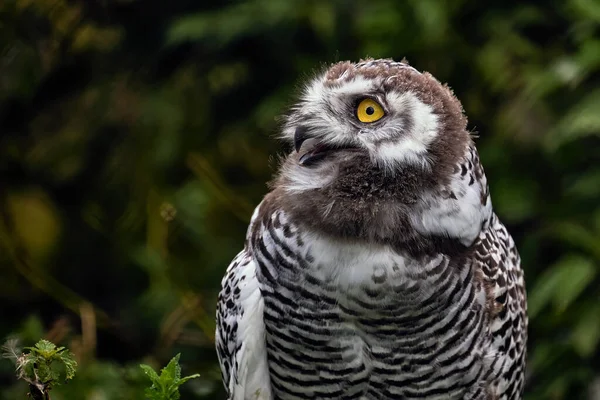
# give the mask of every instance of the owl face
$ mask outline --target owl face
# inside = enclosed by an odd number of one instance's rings
[[[428,73],[421,73],[406,64],[387,60],[368,60],[357,63],[343,62],[335,64],[312,80],[305,88],[299,102],[287,117],[282,132],[283,138],[294,144],[294,149],[285,159],[273,184],[273,198],[295,218],[316,231],[338,237],[388,243],[417,252],[439,247],[448,240],[467,245],[473,241],[489,218],[491,207],[485,176],[480,166],[476,149],[466,128],[467,121],[460,103],[447,86],[443,85]]]
[[[407,64],[388,60],[368,60],[355,64],[348,62],[335,64],[311,81],[306,87],[300,101],[287,118],[283,131],[283,138],[294,143],[295,153],[290,156],[297,166],[296,173],[301,181],[313,175],[312,184],[306,185],[307,190],[324,183],[324,174],[333,176],[335,168],[342,160],[360,156],[368,158],[373,167],[392,175],[409,166],[432,172],[440,161],[454,162],[463,154],[464,144],[469,138],[465,129],[466,123],[460,104],[449,90],[428,74],[422,74]]]

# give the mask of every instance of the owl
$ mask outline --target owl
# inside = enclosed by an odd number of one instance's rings
[[[244,249],[233,259],[223,279],[217,307],[216,348],[229,400],[262,399],[456,399],[519,400],[523,391],[527,333],[526,294],[519,256],[513,240],[493,209],[487,182],[462,106],[447,85],[401,61],[369,59],[332,64],[306,84],[299,100],[282,121],[281,138],[291,145],[266,195],[255,210],[247,232]]]

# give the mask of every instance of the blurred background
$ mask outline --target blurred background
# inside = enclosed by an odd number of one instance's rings
[[[0,339],[16,335],[28,346],[43,337],[72,349],[80,365],[75,380],[52,391],[52,399],[142,399],[146,382],[138,366],[141,361],[159,368],[180,351],[184,375],[198,372],[203,376],[183,386],[183,399],[224,399],[213,341],[215,301],[224,269],[241,248],[250,215],[267,190],[277,155],[287,150],[273,138],[278,128],[276,118],[293,102],[299,85],[317,68],[339,60],[378,57],[407,58],[418,70],[426,70],[452,86],[469,116],[469,127],[479,133],[478,145],[490,184],[494,207],[515,238],[521,254],[529,292],[530,340],[526,399],[600,399],[600,3],[596,0],[535,1],[337,0],[264,0],[207,2],[186,0],[1,0],[0,5]],[[0,399],[25,399],[26,384],[16,382],[13,364],[0,359]]]

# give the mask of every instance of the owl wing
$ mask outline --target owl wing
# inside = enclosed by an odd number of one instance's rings
[[[215,337],[217,352],[223,380],[228,396],[228,400],[271,400],[271,393],[265,337],[265,326],[263,318],[264,302],[256,275],[256,263],[247,247],[231,261],[221,284],[222,288],[218,297],[216,320],[216,333]],[[256,219],[256,210],[248,230],[249,234]]]
[[[526,296],[523,273],[520,264],[520,258],[512,238],[495,213],[491,219],[489,229],[482,233],[476,247],[476,261],[478,268],[482,272],[488,295],[488,310],[490,314],[490,333],[492,341],[492,347],[496,356],[493,361],[493,368],[496,378],[489,389],[492,393],[494,399],[505,400],[520,398],[524,384],[527,333]]]
[[[264,304],[256,276],[256,263],[252,259],[246,249],[237,255],[229,266],[222,282],[222,289],[219,294],[217,306],[216,345],[223,381],[225,385],[229,400],[264,399],[271,399],[269,374],[268,370],[265,339],[265,327],[263,317]]]

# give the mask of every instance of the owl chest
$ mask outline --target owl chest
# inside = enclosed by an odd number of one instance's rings
[[[482,361],[485,357],[485,342],[477,322],[482,316],[474,305],[465,311],[432,303],[429,307],[417,309],[402,302],[399,294],[381,296],[377,299],[355,295],[333,296],[327,291],[293,291],[287,284],[276,289],[278,293],[265,296],[265,322],[269,367],[274,390],[281,399],[330,398],[332,393],[342,396],[360,396],[365,399],[427,398],[428,388],[440,386],[450,388],[448,399],[468,399],[473,387],[482,376]],[[438,392],[432,390],[431,399]]]
[[[471,390],[482,386],[478,381],[485,379],[487,338],[485,328],[485,292],[475,284],[470,265],[454,265],[446,255],[439,255],[418,260],[410,259],[382,246],[364,246],[303,235],[291,228],[286,233],[285,224],[282,229],[265,230],[253,249],[258,266],[257,275],[264,300],[264,315],[268,361],[273,390],[280,399],[361,398],[367,399],[434,398],[441,391],[450,399],[479,398]]]

